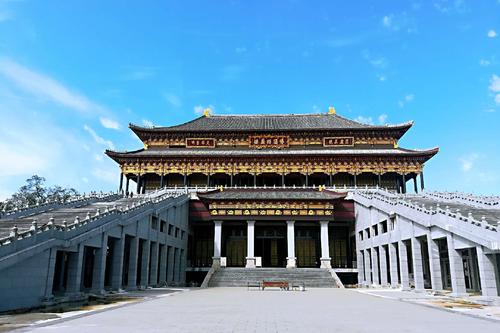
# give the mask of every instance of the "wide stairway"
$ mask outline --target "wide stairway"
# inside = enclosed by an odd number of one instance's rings
[[[219,268],[212,277],[209,282],[209,287],[246,287],[248,282],[277,281],[287,281],[291,284],[297,283],[301,283],[305,284],[306,288],[316,287],[321,288],[336,288],[337,286],[335,281],[328,270],[317,268],[298,268],[294,269],[278,268],[257,268],[253,269],[243,268]]]

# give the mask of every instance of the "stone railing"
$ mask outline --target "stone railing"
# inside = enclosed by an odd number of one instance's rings
[[[40,225],[38,220],[34,220],[29,230],[19,232],[17,226],[14,226],[11,230],[9,236],[0,239],[0,246],[6,246],[20,240],[31,237],[35,235],[53,230],[63,232],[73,230],[94,222],[110,215],[116,215],[116,216],[128,214],[140,210],[147,205],[152,204],[157,204],[169,199],[179,197],[186,193],[178,193],[174,194],[170,193],[164,193],[154,197],[147,196],[138,199],[131,204],[120,208],[115,205],[111,207],[106,207],[102,213],[99,208],[94,213],[88,212],[83,220],[79,216],[75,216],[74,220],[71,222],[64,220],[59,224],[54,224],[55,220],[51,217],[46,223]]]
[[[430,198],[442,200],[443,201],[456,202],[474,206],[481,208],[494,209],[500,209],[500,197],[496,196],[478,196],[471,194],[455,192],[424,192],[423,195]]]
[[[402,196],[379,189],[377,190],[370,190],[366,191],[360,190],[355,191],[355,194],[370,200],[376,200],[395,206],[400,205],[428,215],[442,214],[456,220],[459,223],[467,223],[471,225],[477,226],[490,231],[497,232],[500,228],[500,221],[492,221],[489,223],[484,216],[479,220],[475,219],[469,211],[467,216],[462,215],[459,209],[452,212],[447,205],[443,210],[437,202],[435,207],[426,207],[424,204],[420,205]]]
[[[86,194],[75,196],[63,201],[46,201],[35,205],[16,208],[12,210],[8,211],[0,211],[0,219],[5,218],[16,218],[22,216],[26,216],[35,214],[63,207],[73,207],[79,205],[86,205],[96,201],[114,200],[121,196],[120,194],[111,192],[105,193],[99,192],[101,193],[94,193]]]

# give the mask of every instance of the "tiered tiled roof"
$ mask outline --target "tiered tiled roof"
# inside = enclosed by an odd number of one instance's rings
[[[203,200],[211,201],[228,200],[232,200],[236,201],[241,200],[253,200],[257,201],[262,200],[324,200],[330,200],[343,199],[347,194],[325,190],[321,191],[317,189],[313,189],[299,188],[295,189],[291,188],[270,188],[266,189],[260,188],[237,189],[231,188],[227,188],[222,191],[218,190],[207,192],[198,193],[198,197]]]

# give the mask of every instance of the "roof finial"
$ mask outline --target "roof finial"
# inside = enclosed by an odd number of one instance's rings
[[[330,106],[328,110],[328,114],[333,115],[337,114],[336,113],[336,111],[334,107],[332,106]]]
[[[211,108],[207,107],[209,108],[205,108],[203,112],[203,116],[208,117],[210,117],[211,113]]]

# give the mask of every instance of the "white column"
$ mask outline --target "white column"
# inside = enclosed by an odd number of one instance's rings
[[[454,249],[454,244],[453,237],[450,233],[447,236],[447,243],[449,260],[450,270],[450,274],[452,286],[452,294],[455,296],[462,296],[467,295],[465,283],[465,279],[463,265],[462,256],[458,251]]]
[[[499,295],[497,287],[497,278],[495,274],[498,271],[494,254],[485,254],[481,245],[476,247],[477,252],[478,264],[480,279],[481,288],[481,292],[483,296],[491,296],[495,297]]]
[[[411,240],[413,267],[415,290],[424,290],[424,282],[423,267],[423,263],[421,249],[421,243],[417,238],[413,237]]]
[[[371,266],[372,272],[373,285],[378,285],[380,284],[379,277],[378,258],[378,254],[375,247],[373,247],[372,249],[371,247],[372,264],[372,268]]]
[[[427,236],[429,263],[430,272],[431,284],[432,289],[437,290],[442,290],[443,288],[441,272],[441,268],[440,257],[439,249],[437,241],[432,238],[430,233],[428,233]]]
[[[215,226],[214,231],[214,247],[213,266],[216,267],[220,267],[221,248],[222,234],[222,221],[214,221]]]
[[[256,266],[256,261],[254,253],[254,247],[255,237],[254,233],[255,221],[247,221],[247,251],[246,264],[246,268],[255,268]]]
[[[409,277],[408,262],[407,250],[406,245],[403,241],[399,241],[398,244],[399,253],[400,269],[401,286],[403,290],[407,290],[410,289]]]
[[[364,265],[363,254],[362,250],[357,250],[357,260],[358,278],[358,284],[360,285],[365,281],[364,276]]]
[[[329,221],[320,221],[320,225],[321,247],[321,256],[320,260],[321,262],[321,266],[319,267],[326,269],[331,269],[331,259],[329,253],[329,236],[328,229]]]
[[[288,247],[287,268],[294,268],[296,267],[295,246],[294,223],[295,221],[287,221],[287,243]]]
[[[389,249],[389,253],[390,269],[389,273],[390,273],[391,286],[392,288],[396,288],[399,284],[398,271],[397,254],[397,250],[396,243],[389,243],[388,247]]]
[[[387,286],[388,282],[387,273],[387,263],[386,250],[384,246],[382,245],[383,246],[379,246],[379,252],[380,272],[380,284],[383,286]]]
[[[364,281],[367,286],[368,286],[372,284],[371,270],[370,267],[370,257],[371,255],[369,250],[365,248],[364,253],[364,261],[365,279]]]

